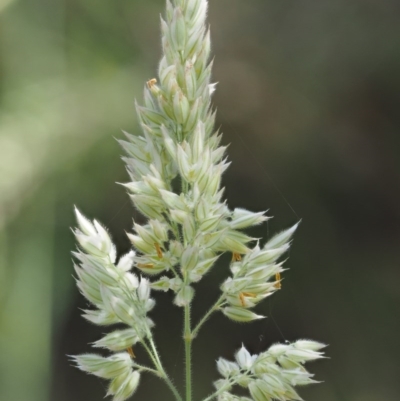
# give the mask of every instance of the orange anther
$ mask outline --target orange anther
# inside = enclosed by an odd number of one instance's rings
[[[255,295],[257,294],[246,292],[241,293],[243,294],[243,296],[254,298],[258,295]]]
[[[134,348],[130,347],[125,351],[127,351],[131,358],[135,358],[135,353],[134,355],[133,349]]]
[[[163,255],[160,245],[158,243],[154,243],[155,248],[157,253],[158,258],[162,258],[163,256]]]
[[[275,288],[280,289],[281,289],[281,275],[280,273],[276,273],[275,276],[276,283],[274,285]]]
[[[242,306],[244,307],[245,305],[245,298],[243,293],[240,293],[239,296],[240,301]]]
[[[253,298],[257,297],[257,295],[253,293],[247,292],[242,292],[239,294],[239,298],[242,306],[244,307],[245,305],[245,301],[246,301],[245,297],[249,298]]]
[[[241,261],[242,259],[241,254],[234,252],[232,254],[232,259],[233,263],[235,261]]]
[[[149,263],[141,264],[143,263],[138,263],[137,266],[139,268],[150,268],[150,269],[154,267],[154,264],[153,263]]]

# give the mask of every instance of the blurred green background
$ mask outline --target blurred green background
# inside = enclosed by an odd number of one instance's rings
[[[215,361],[219,355],[230,358],[243,341],[252,352],[258,352],[277,341],[311,338],[330,344],[326,351],[331,359],[309,366],[324,383],[304,389],[301,393],[308,401],[395,401],[400,399],[399,363],[400,227],[400,4],[398,0],[210,0],[210,13],[215,59],[214,80],[219,82],[215,103],[232,164],[224,179],[230,207],[242,206],[254,210],[269,210],[274,219],[253,233],[265,237],[302,218],[284,275],[283,289],[258,309],[269,318],[250,325],[237,325],[218,315],[210,320],[195,343],[194,357],[196,401],[211,391],[211,382],[217,378]],[[122,188],[114,183],[128,180],[115,139],[122,137],[120,129],[138,133],[133,98],[141,99],[143,82],[154,77],[160,55],[159,15],[164,9],[164,0],[0,0],[0,401],[91,401],[103,399],[105,383],[71,368],[66,355],[89,351],[88,342],[96,341],[105,330],[90,325],[80,317],[78,308],[86,307],[74,284],[70,252],[75,246],[69,227],[74,226],[73,205],[107,225],[121,253],[130,247],[123,231],[131,228],[132,217],[138,218]],[[179,340],[181,332],[180,310],[170,305],[170,296],[161,293],[153,316],[157,323],[156,336],[165,362],[179,388],[182,384],[183,350]],[[197,318],[212,303],[227,272],[227,263],[221,263],[197,289],[204,294],[195,303],[194,314]],[[164,384],[151,377],[144,377],[135,400],[172,400]]]

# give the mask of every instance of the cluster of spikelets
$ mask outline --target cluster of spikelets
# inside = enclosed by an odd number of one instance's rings
[[[325,345],[310,340],[299,340],[292,344],[275,344],[266,351],[258,355],[252,355],[243,347],[236,353],[236,362],[231,362],[221,358],[217,362],[218,371],[224,378],[217,381],[215,385],[219,391],[218,401],[239,401],[302,400],[294,389],[294,386],[301,386],[316,382],[303,366],[305,362],[314,360],[324,357],[320,351]],[[234,396],[229,392],[235,384],[248,389],[252,398]]]
[[[283,270],[282,264],[276,261],[289,249],[291,237],[297,227],[297,223],[295,226],[275,236],[269,241],[265,245],[261,250],[258,244],[243,257],[235,258],[240,260],[235,261],[230,265],[232,277],[228,278],[223,284],[221,288],[223,292],[224,298],[229,305],[223,309],[224,314],[234,320],[246,322],[264,317],[247,310],[256,305],[265,298],[271,295],[281,287],[280,280],[280,275]]]
[[[221,296],[212,311],[220,310],[233,321],[245,322],[262,318],[250,309],[280,288],[282,265],[278,260],[289,248],[291,239],[297,225],[275,236],[261,247],[256,240],[241,231],[268,220],[264,212],[253,212],[243,209],[230,210],[223,199],[222,176],[229,164],[224,157],[226,148],[219,145],[222,136],[214,128],[215,115],[211,106],[211,97],[216,85],[211,83],[210,36],[205,24],[208,0],[167,0],[166,20],[162,20],[162,37],[163,55],[159,68],[159,80],[149,80],[144,90],[144,104],[136,107],[143,134],[139,137],[125,133],[128,140],[120,142],[127,155],[124,159],[131,181],[125,184],[134,205],[148,220],[144,225],[134,223],[133,232],[128,234],[134,249],[116,262],[116,251],[108,233],[97,221],[90,222],[76,209],[78,225],[75,234],[80,250],[74,253],[77,263],[75,267],[79,289],[95,308],[84,312],[84,317],[97,325],[125,324],[128,328],[114,331],[94,343],[94,347],[106,348],[114,354],[108,357],[90,354],[73,357],[80,369],[111,381],[108,392],[117,401],[128,399],[138,386],[141,372],[150,371],[169,381],[155,350],[152,335],[153,322],[146,316],[156,304],[150,296],[151,290],[172,291],[176,305],[188,308],[194,296],[194,286],[214,265],[220,255],[227,252],[232,255],[231,276],[221,285]],[[258,356],[251,356],[243,348],[237,355],[237,364],[220,360],[217,367],[225,379],[219,382],[214,396],[222,400],[248,400],[229,394],[231,386],[237,384],[247,387],[254,401],[299,399],[292,386],[313,382],[301,363],[322,356],[315,351],[320,348],[320,344],[307,341],[300,341],[291,345],[274,346]],[[132,346],[138,343],[145,347],[154,364],[154,369],[144,367],[135,362]],[[160,275],[152,282],[142,275]],[[139,277],[131,272],[133,268],[139,273]]]
[[[133,251],[121,257],[116,265],[116,253],[115,248],[106,230],[96,221],[92,223],[84,217],[76,210],[79,229],[74,231],[81,250],[73,253],[79,263],[75,265],[78,286],[81,292],[97,309],[85,310],[83,316],[89,321],[98,325],[109,325],[120,323],[127,325],[127,329],[114,331],[94,343],[94,347],[107,349],[116,353],[107,358],[93,354],[89,354],[73,357],[79,368],[84,371],[105,379],[111,379],[108,395],[114,395],[114,401],[123,401],[131,395],[139,384],[140,374],[134,367],[132,346],[149,335],[153,323],[147,316],[147,312],[151,310],[155,303],[150,297],[150,283],[146,278],[139,278],[130,272],[135,254]]]

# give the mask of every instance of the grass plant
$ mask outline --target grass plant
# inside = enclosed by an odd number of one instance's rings
[[[281,275],[284,270],[281,258],[288,250],[298,224],[274,236],[266,244],[242,231],[269,219],[264,212],[253,212],[239,208],[230,211],[223,197],[222,177],[229,164],[225,155],[226,147],[220,145],[221,135],[214,127],[215,113],[210,102],[216,85],[211,82],[210,33],[206,23],[208,0],[167,0],[165,16],[161,21],[163,54],[159,66],[158,77],[147,81],[144,90],[144,102],[136,107],[142,131],[141,135],[126,134],[126,139],[120,141],[126,155],[124,159],[130,179],[125,186],[134,205],[148,221],[144,225],[134,224],[132,233],[127,234],[132,244],[132,251],[117,258],[116,249],[107,230],[95,220],[91,222],[76,209],[78,227],[74,231],[79,249],[74,253],[77,284],[81,292],[93,306],[82,315],[91,322],[103,326],[123,323],[127,328],[115,330],[93,343],[93,347],[107,349],[111,355],[86,354],[72,357],[79,369],[110,381],[107,394],[117,401],[128,399],[135,391],[143,374],[152,374],[162,379],[178,401],[192,401],[192,344],[209,317],[218,311],[236,322],[248,322],[264,318],[253,311],[254,307],[281,288]],[[290,344],[275,344],[259,355],[251,355],[244,346],[235,354],[234,362],[219,358],[216,366],[222,378],[215,382],[215,391],[202,401],[242,401],[301,400],[294,387],[313,383],[312,375],[304,367],[305,362],[321,358],[324,345],[310,340],[300,340]],[[184,323],[182,340],[185,345],[185,394],[180,394],[164,367],[153,337],[151,311],[156,304],[152,294],[157,291],[171,291],[174,295],[174,303],[182,309]],[[192,323],[191,306],[195,293],[195,286],[213,267],[223,253],[231,254],[230,275],[222,284],[220,297],[198,322]],[[148,366],[135,358],[135,348],[140,346],[147,352],[152,365]],[[233,395],[236,385],[247,389],[248,397]]]

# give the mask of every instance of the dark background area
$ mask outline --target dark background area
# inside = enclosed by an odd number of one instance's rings
[[[194,344],[194,392],[196,401],[211,391],[211,382],[218,378],[214,361],[220,356],[231,358],[242,342],[255,353],[278,341],[310,338],[330,344],[326,351],[330,359],[308,366],[325,383],[302,389],[301,396],[310,401],[397,401],[400,393],[399,370],[400,230],[400,112],[400,2],[393,0],[211,0],[209,13],[215,57],[214,80],[219,82],[214,101],[232,164],[224,178],[229,206],[268,211],[275,218],[252,233],[265,237],[302,219],[291,250],[282,290],[263,303],[257,310],[269,318],[252,324],[238,325],[217,314],[209,321]],[[0,0],[0,401],[92,401],[104,398],[106,384],[71,367],[66,355],[90,351],[88,343],[97,340],[105,330],[88,324],[79,315],[85,303],[74,284],[70,251],[76,246],[69,227],[74,226],[73,205],[78,205],[84,213],[108,226],[121,254],[130,247],[123,231],[131,229],[133,216],[138,219],[122,187],[114,183],[128,180],[115,138],[122,138],[121,129],[139,133],[133,106],[134,98],[141,99],[143,82],[154,77],[160,55],[159,15],[165,6],[163,0]],[[169,294],[157,294],[157,305],[152,315],[157,324],[155,334],[166,365],[180,388],[183,382],[180,309],[171,305]],[[224,259],[197,288],[194,316],[195,321],[213,303],[228,269]],[[155,378],[144,376],[135,398],[139,400],[171,400],[166,386]]]

